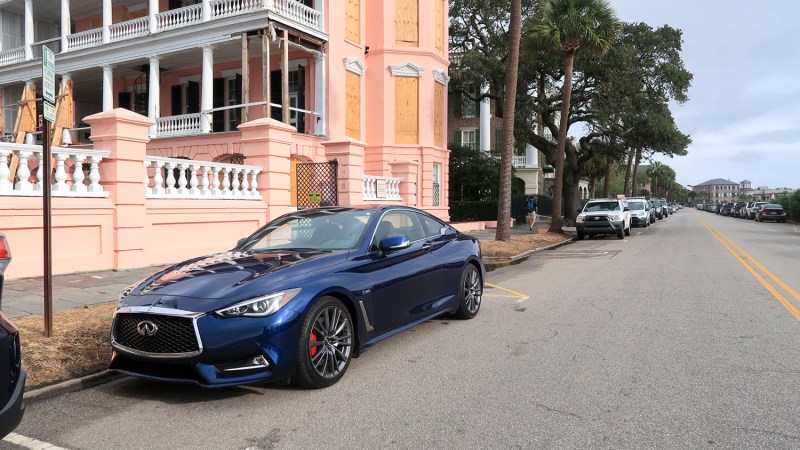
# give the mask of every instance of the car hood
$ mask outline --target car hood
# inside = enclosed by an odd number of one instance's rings
[[[121,302],[120,306],[169,306],[182,309],[173,304],[165,305],[159,299],[191,298],[199,300],[204,299],[223,299],[227,301],[238,301],[269,293],[274,290],[290,287],[282,284],[286,280],[319,270],[345,260],[347,256],[348,251],[282,250],[278,251],[248,252],[232,251],[210,255],[178,263],[147,279],[138,286]],[[190,311],[196,308],[185,308]]]

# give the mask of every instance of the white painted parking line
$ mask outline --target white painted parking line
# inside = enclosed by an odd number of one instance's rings
[[[11,433],[2,439],[4,441],[21,446],[28,449],[35,450],[66,450],[64,448],[39,440],[14,433]]]

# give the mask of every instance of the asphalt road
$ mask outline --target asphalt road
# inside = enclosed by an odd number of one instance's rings
[[[126,378],[91,389],[31,404],[17,433],[63,447],[93,449],[215,448],[238,449],[305,448],[800,448],[800,428],[798,376],[800,372],[800,318],[791,311],[800,307],[800,269],[800,231],[791,224],[762,224],[685,209],[647,229],[634,229],[631,238],[594,238],[538,254],[524,262],[489,273],[481,313],[472,321],[434,320],[375,345],[354,361],[342,382],[325,390],[307,391],[286,387],[248,387],[209,391],[188,387],[152,383]],[[789,304],[788,308],[773,295],[758,277]],[[21,448],[0,440],[0,448]]]

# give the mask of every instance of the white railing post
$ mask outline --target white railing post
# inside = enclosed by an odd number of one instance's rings
[[[74,162],[72,177],[73,183],[70,189],[73,192],[77,192],[82,193],[86,192],[86,186],[84,185],[85,175],[83,171],[83,163],[84,157],[79,155],[68,155]]]
[[[99,182],[101,178],[99,170],[99,164],[102,159],[101,157],[91,156],[90,159],[90,174],[89,176],[90,184],[87,191],[92,192],[102,192],[103,189]]]
[[[154,181],[153,193],[157,195],[161,195],[166,194],[166,190],[164,187],[164,180],[162,174],[162,168],[164,167],[164,163],[160,162],[155,162]]]
[[[217,196],[221,195],[220,188],[220,178],[219,176],[221,168],[214,166],[213,169],[212,184],[213,188],[211,192],[212,195]]]
[[[258,196],[258,187],[257,176],[259,172],[260,171],[254,170],[250,171],[252,179],[251,177],[250,189],[251,187],[250,195],[253,196]]]
[[[230,169],[228,168],[223,168],[222,191],[222,195],[225,196],[230,194]]]
[[[65,161],[68,155],[61,153],[55,154],[56,163],[55,177],[54,175],[55,183],[53,186],[53,192],[65,192],[69,190],[69,187],[66,183],[67,176],[65,168]]]
[[[17,170],[17,174],[18,180],[15,186],[15,189],[22,192],[33,192],[33,186],[29,179],[31,174],[29,166],[29,159],[32,154],[31,152],[19,151],[19,166]]]
[[[9,179],[12,175],[9,168],[8,164],[11,153],[6,151],[0,150],[0,195],[7,195],[13,191],[13,185]]]

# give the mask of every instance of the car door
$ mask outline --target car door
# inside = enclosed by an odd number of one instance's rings
[[[430,312],[431,306],[439,297],[437,283],[440,276],[441,260],[429,250],[433,247],[424,237],[424,233],[418,217],[413,210],[388,210],[379,220],[368,257],[368,270],[371,274],[373,282],[372,295],[376,331],[381,332],[414,320]],[[388,234],[400,234],[408,236],[411,244],[406,248],[389,251],[385,253],[377,249],[380,239]]]

